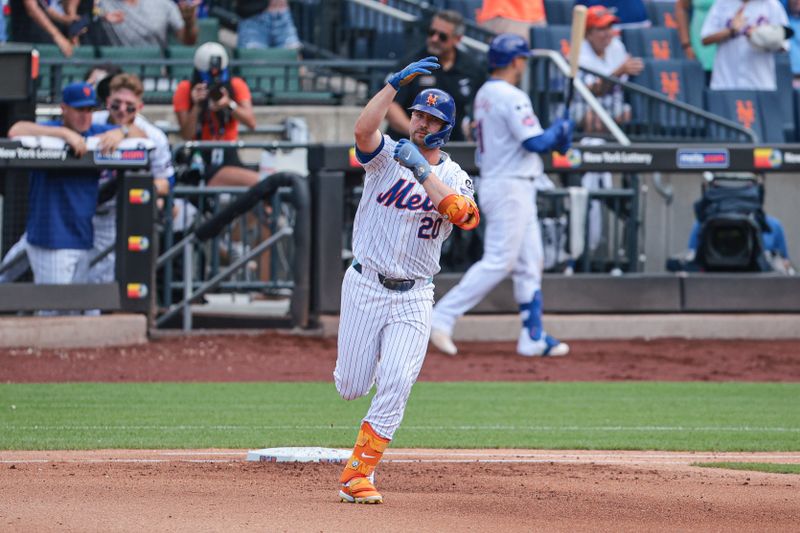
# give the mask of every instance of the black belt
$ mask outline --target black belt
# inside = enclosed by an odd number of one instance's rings
[[[388,278],[378,272],[377,274],[379,282],[387,289],[402,292],[408,291],[413,288],[415,284],[415,280],[411,279],[406,279]],[[354,262],[352,266],[359,274],[362,274],[362,267],[360,263]]]

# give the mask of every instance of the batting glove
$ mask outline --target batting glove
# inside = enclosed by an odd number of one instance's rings
[[[572,136],[575,125],[574,121],[570,120],[559,119],[550,127],[556,130],[556,141],[553,147],[558,153],[565,154],[570,149],[572,141]]]
[[[441,68],[435,56],[430,56],[412,63],[407,66],[402,70],[389,76],[388,82],[395,90],[399,90],[399,87],[406,85],[412,81],[416,77],[421,74],[431,74],[431,71]]]
[[[402,139],[397,144],[394,150],[394,159],[401,165],[410,169],[419,183],[423,184],[431,172],[430,166],[424,157],[413,143],[406,139]]]

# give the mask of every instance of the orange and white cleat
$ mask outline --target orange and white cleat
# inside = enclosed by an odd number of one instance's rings
[[[382,496],[377,490],[372,482],[367,477],[356,477],[344,484],[339,492],[340,497],[342,502],[351,503],[374,504],[379,504],[383,502]]]

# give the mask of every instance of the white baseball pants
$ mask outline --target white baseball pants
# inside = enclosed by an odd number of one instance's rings
[[[481,215],[486,221],[483,257],[465,273],[460,282],[437,303],[433,311],[432,326],[451,335],[457,319],[477,304],[508,275],[512,276],[515,300],[520,305],[531,301],[536,291],[540,290],[543,267],[543,251],[536,205],[536,190],[533,180],[505,178],[482,178],[478,185],[478,198]]]
[[[365,268],[359,273],[351,267],[346,271],[342,288],[337,360],[334,375],[335,384],[342,399],[351,400],[368,394],[374,382],[376,391],[365,419],[380,436],[391,440],[401,422],[410,393],[423,364],[430,334],[430,322],[433,299],[433,283],[428,283],[405,292],[389,290],[379,283],[375,272]]]

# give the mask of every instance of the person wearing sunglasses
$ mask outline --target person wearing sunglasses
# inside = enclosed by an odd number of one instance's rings
[[[33,170],[30,179],[28,213],[25,236],[26,248],[35,284],[59,284],[82,283],[87,281],[89,253],[93,246],[94,233],[92,219],[96,209],[100,170]],[[28,121],[18,121],[9,130],[8,137],[47,136],[61,138],[78,158],[87,152],[86,137],[98,136],[102,150],[110,150],[119,134],[117,125],[92,123],[92,113],[97,103],[93,86],[82,81],[67,85],[62,92],[62,118],[40,124]]]
[[[153,175],[156,193],[160,196],[166,195],[173,184],[175,173],[168,139],[162,130],[151,123],[141,114],[144,104],[142,99],[144,91],[141,80],[135,74],[120,73],[112,77],[108,85],[108,93],[105,110],[95,111],[92,115],[93,124],[119,126],[114,135],[118,143],[127,138],[145,138],[151,140],[155,148],[151,153],[151,164],[150,169]],[[92,255],[99,254],[116,242],[116,194],[102,194],[109,199],[100,202],[93,218],[94,240]],[[112,282],[115,278],[115,255],[113,251],[91,268],[89,275],[89,282],[96,283]],[[104,183],[114,179],[115,175],[105,175],[101,180],[101,188],[105,191],[115,189],[114,183]]]
[[[465,28],[463,18],[457,11],[443,10],[434,15],[427,33],[425,47],[416,50],[398,62],[398,70],[419,57],[434,56],[438,58],[441,68],[428,75],[419,76],[406,86],[401,87],[387,114],[389,126],[387,132],[395,141],[407,136],[410,120],[409,108],[420,91],[435,87],[452,95],[456,106],[456,126],[452,130],[451,141],[468,141],[468,136],[472,102],[476,91],[485,81],[484,69],[465,52],[456,48],[463,36]]]

